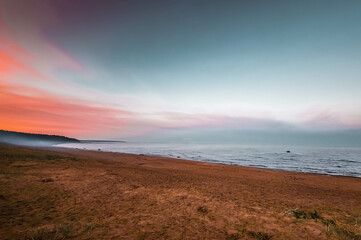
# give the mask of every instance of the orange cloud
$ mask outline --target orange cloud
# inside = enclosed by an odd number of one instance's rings
[[[15,42],[10,40],[5,37],[0,35],[0,82],[6,81],[8,77],[15,76],[26,76],[26,78],[32,78],[32,80],[40,80],[40,79],[49,81],[55,81],[52,78],[42,73],[33,67],[31,65],[27,64],[25,60],[32,62],[36,61],[35,60],[31,53]]]
[[[0,86],[0,125],[2,129],[39,133],[57,134],[73,136],[87,136],[101,134],[121,129],[126,123],[126,119],[132,115],[129,112],[102,106],[96,106],[94,103],[82,101],[81,103],[75,103],[77,99],[66,99],[39,92],[39,90],[34,90],[34,95],[30,96],[13,93],[21,90],[13,86]],[[29,93],[32,89],[27,89]]]
[[[4,52],[0,50],[0,72],[2,75],[5,74],[13,74],[17,72],[18,71],[22,71],[25,73],[27,73],[32,75],[36,77],[42,77],[42,74],[41,74],[35,70],[21,63],[17,60],[11,55]],[[0,42],[1,44],[1,40]]]
[[[38,133],[56,134],[74,136],[92,136],[109,132],[121,129],[126,122],[125,118],[130,116],[129,112],[97,105],[96,103],[80,99],[69,98],[58,96],[42,90],[27,86],[31,84],[35,79],[52,79],[39,72],[31,66],[21,62],[20,58],[16,58],[18,54],[14,54],[9,47],[7,50],[13,54],[6,53],[0,49],[0,129]],[[15,84],[12,78],[22,76],[27,81],[27,85],[21,84]],[[17,53],[24,53],[19,47]]]
[[[46,58],[49,64],[64,64],[76,70],[84,71],[84,67],[64,51],[47,44],[42,45],[48,50],[44,52],[48,55],[41,58],[19,44],[13,35],[14,31],[4,20],[0,13],[0,129],[28,132],[65,135],[77,137],[97,136],[121,130],[123,126],[127,123],[127,119],[132,115],[130,112],[105,106],[95,102],[78,98],[56,95],[50,92],[34,87],[36,82],[39,87],[39,80],[47,88],[58,90],[74,89],[75,93],[81,91],[81,89],[76,89],[72,86],[47,74],[43,65],[37,67],[36,63],[44,62]]]

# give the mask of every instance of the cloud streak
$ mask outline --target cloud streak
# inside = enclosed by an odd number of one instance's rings
[[[127,122],[127,118],[131,116],[130,112],[123,111],[102,106],[98,106],[92,102],[88,102],[82,101],[81,104],[77,103],[77,99],[65,99],[61,97],[52,96],[47,93],[38,90],[26,89],[32,95],[23,95],[15,93],[19,91],[16,86],[0,86],[0,119],[0,124],[3,129],[13,130],[38,133],[63,134],[73,136],[94,136],[108,133],[114,131],[120,131]],[[20,91],[24,91],[24,87],[20,86]]]
[[[114,32],[109,21],[121,16],[130,22],[137,15],[118,14],[114,11],[110,19],[99,11],[99,21],[94,22],[105,28],[90,28],[88,22],[81,22],[82,18],[94,21],[87,11],[78,12],[69,2],[64,5],[72,11],[62,12],[47,1],[41,1],[39,5],[32,7],[26,2],[10,2],[0,4],[0,128],[10,130],[67,135],[76,137],[119,138],[155,134],[162,131],[177,129],[216,128],[261,130],[286,129],[342,129],[361,128],[361,116],[358,107],[344,109],[345,101],[339,106],[334,106],[325,101],[316,107],[311,105],[323,98],[318,97],[305,103],[308,92],[292,93],[298,91],[302,84],[296,84],[288,92],[281,82],[268,83],[261,79],[272,79],[272,71],[265,71],[266,75],[258,75],[260,67],[255,64],[255,73],[234,72],[234,76],[226,70],[242,69],[247,72],[236,55],[230,58],[236,61],[232,63],[224,55],[224,63],[217,55],[213,64],[206,68],[192,60],[197,59],[198,48],[193,48],[195,55],[186,52],[192,50],[191,41],[185,50],[179,42],[179,49],[173,49],[173,43],[178,43],[176,37],[168,40],[168,31],[162,32],[163,38],[153,35],[152,26],[147,25],[150,21],[143,19],[149,29],[144,36],[143,28],[138,28],[142,24],[126,25],[127,21],[118,21],[125,24]],[[153,45],[143,40],[149,35],[150,40],[159,44],[159,51],[154,50]],[[70,21],[67,14],[78,20],[75,27],[67,25]],[[244,61],[257,63],[258,55]],[[292,102],[293,95],[300,96],[301,101]],[[187,36],[177,29],[174,36]],[[164,28],[158,26],[160,32],[171,27],[165,24]],[[148,17],[162,19],[150,12]],[[183,29],[190,36],[197,33]],[[92,5],[91,9],[98,13],[98,8]],[[124,72],[131,72],[129,80]],[[287,77],[284,83],[291,83]],[[163,42],[168,48],[162,48]],[[98,44],[96,50],[92,44]],[[207,55],[205,59],[214,59]],[[183,51],[187,54],[181,58]],[[273,65],[266,64],[267,69]],[[161,51],[164,55],[158,55]]]
[[[14,30],[4,20],[0,14],[0,27],[1,25],[0,45],[0,128],[8,130],[12,130],[36,133],[42,133],[66,135],[80,137],[97,136],[115,131],[120,131],[132,114],[131,112],[106,106],[100,103],[86,99],[61,95],[45,90],[48,88],[60,88],[63,92],[70,89],[78,93],[88,91],[73,86],[51,76],[46,71],[46,67],[39,70],[37,66],[39,62],[39,57],[30,50],[26,49],[19,43],[14,36]],[[68,67],[84,73],[84,67],[74,59],[58,48],[49,44],[43,46],[49,50],[45,52],[45,59],[52,59],[47,65],[53,64],[52,68]]]

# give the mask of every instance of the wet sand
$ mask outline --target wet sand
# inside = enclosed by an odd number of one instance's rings
[[[0,205],[1,209],[0,226],[0,239],[62,239],[66,238],[81,239],[324,239],[361,239],[361,178],[331,176],[222,165],[159,157],[57,148],[37,149],[0,145]]]

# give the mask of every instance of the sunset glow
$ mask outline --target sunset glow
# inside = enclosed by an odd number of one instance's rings
[[[270,12],[265,8],[258,8],[256,3],[221,5],[210,2],[205,9],[204,3],[196,1],[194,6],[180,2],[156,4],[109,1],[108,4],[96,3],[87,5],[80,1],[37,1],[36,5],[28,1],[3,1],[0,6],[0,129],[19,131],[65,135],[82,138],[121,139],[131,137],[147,136],[171,129],[221,128],[254,130],[291,129],[311,131],[361,129],[361,67],[361,32],[351,23],[361,20],[356,7],[359,3],[328,4],[328,10],[318,15],[311,9],[294,10],[293,5],[281,5],[290,13],[296,14],[284,23],[282,10],[277,10],[277,3]],[[255,19],[248,9],[259,12],[260,19]],[[315,4],[314,9],[325,9],[321,4]],[[329,14],[333,11],[339,11],[337,16]],[[307,17],[302,12],[310,13]]]

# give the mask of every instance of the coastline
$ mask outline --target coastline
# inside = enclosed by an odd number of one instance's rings
[[[1,208],[4,213],[1,218],[1,239],[35,236],[34,234],[51,234],[52,228],[70,226],[76,239],[102,238],[141,239],[266,239],[271,236],[275,239],[361,239],[361,178],[355,177],[326,175],[201,162],[174,158],[52,147],[30,148],[0,145],[2,164]],[[45,194],[51,200],[39,200],[41,194]],[[18,201],[23,201],[20,207]]]
[[[197,156],[193,155],[186,150],[182,152],[178,149],[174,154],[170,149],[161,153],[149,153],[153,151],[135,151],[124,149],[115,148],[113,149],[101,148],[104,146],[99,146],[95,147],[91,145],[73,147],[63,146],[67,144],[61,144],[53,146],[62,148],[106,152],[125,154],[143,155],[153,157],[161,157],[199,162],[213,163],[218,164],[232,166],[240,166],[261,169],[266,169],[280,171],[304,173],[316,174],[330,176],[354,177],[361,178],[361,169],[357,168],[356,169],[349,165],[344,165],[344,163],[339,163],[335,167],[333,161],[344,161],[354,163],[358,162],[351,156],[347,159],[346,155],[337,156],[342,159],[334,159],[336,154],[343,154],[341,153],[334,153],[331,156],[323,155],[324,158],[329,158],[331,167],[324,163],[321,165],[309,165],[308,159],[318,159],[319,156],[307,156],[308,153],[292,152],[288,151],[282,152],[278,146],[266,146],[266,148],[272,147],[273,153],[279,155],[286,153],[290,155],[285,155],[276,158],[269,156],[259,156],[259,153],[248,153],[248,155],[257,157],[247,159],[247,156],[241,156],[245,153],[240,153],[233,156],[225,158],[216,152],[212,156],[211,158],[205,157],[204,152],[206,156],[210,154],[207,150],[202,153],[197,153]],[[330,149],[332,150],[336,149],[361,150],[358,148],[331,148],[313,147],[318,150]],[[258,158],[266,158],[268,162],[259,162]],[[286,158],[291,163],[278,163]],[[140,146],[143,148],[153,149],[153,146]],[[311,147],[305,146],[300,149],[312,149]],[[231,159],[239,157],[241,160],[248,159],[245,161],[236,161],[239,159]],[[301,158],[307,157],[309,158],[305,160]],[[295,160],[300,163],[295,164]]]

